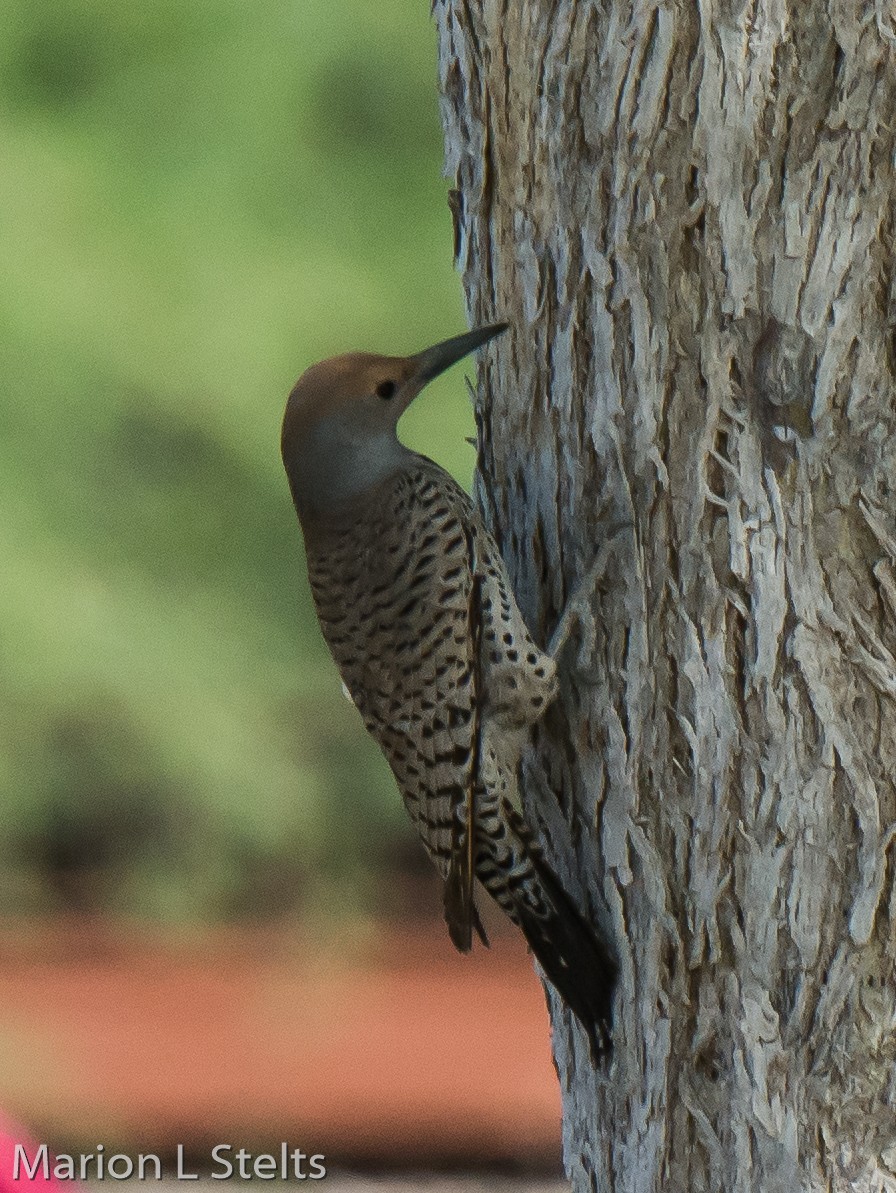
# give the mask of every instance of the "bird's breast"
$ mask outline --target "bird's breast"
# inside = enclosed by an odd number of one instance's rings
[[[416,701],[421,683],[427,682],[435,696],[467,665],[470,576],[465,533],[451,502],[438,502],[437,486],[400,481],[380,492],[353,516],[306,537],[309,577],[322,632],[344,680],[362,713],[374,707],[394,719],[409,697]]]

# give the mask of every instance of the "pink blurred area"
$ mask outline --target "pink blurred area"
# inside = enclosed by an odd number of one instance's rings
[[[62,1193],[62,1189],[77,1190],[77,1185],[68,1180],[63,1184],[50,1176],[45,1176],[41,1165],[34,1170],[34,1162],[38,1152],[38,1144],[22,1126],[0,1110],[0,1193],[21,1193],[22,1189],[41,1190],[45,1193]],[[18,1167],[18,1177],[16,1177],[16,1152],[18,1148],[24,1149],[26,1159],[31,1169],[25,1169],[23,1160]],[[27,1175],[29,1171],[35,1171],[34,1176]]]
[[[334,1164],[419,1165],[503,1164],[553,1170],[559,1165],[560,1106],[543,993],[521,939],[508,933],[465,958],[453,952],[441,924],[408,932],[382,930],[323,949],[282,930],[232,931],[177,942],[92,923],[18,928],[0,926],[0,1104],[32,1124],[39,1141],[63,1151],[93,1150],[98,1142],[124,1150],[173,1155],[178,1144],[200,1158],[221,1142],[269,1148],[285,1140]]]

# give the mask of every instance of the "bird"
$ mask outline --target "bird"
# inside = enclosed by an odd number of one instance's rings
[[[461,953],[471,950],[474,933],[488,945],[475,900],[475,878],[521,931],[546,976],[585,1029],[595,1058],[611,1047],[613,997],[618,969],[611,949],[567,895],[519,808],[518,774],[523,747],[558,691],[557,661],[535,643],[518,608],[501,551],[469,495],[444,468],[401,443],[396,432],[400,416],[433,378],[507,329],[506,322],[477,327],[406,358],[354,352],[313,364],[299,377],[288,398],[281,431],[281,455],[303,536],[310,588],[323,635],[347,691],[390,766],[412,822],[444,882],[444,910],[450,938]]]

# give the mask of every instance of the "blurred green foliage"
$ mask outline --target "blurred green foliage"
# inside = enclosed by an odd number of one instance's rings
[[[287,391],[307,363],[343,349],[409,352],[464,328],[441,162],[434,33],[425,4],[306,0],[53,0],[0,0],[0,262],[0,506],[0,912],[29,914],[84,907],[175,922],[363,903],[378,858],[409,829],[388,772],[341,690],[314,623],[295,520],[279,460],[279,424]],[[468,480],[472,421],[459,369],[409,412],[405,438]]]

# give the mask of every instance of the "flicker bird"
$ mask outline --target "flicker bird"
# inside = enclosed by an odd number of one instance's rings
[[[445,883],[445,915],[452,941],[464,953],[472,947],[473,930],[488,944],[474,903],[474,876],[520,929],[547,976],[586,1029],[596,1054],[608,1043],[616,965],[608,950],[566,895],[515,805],[520,754],[532,728],[557,694],[556,661],[533,642],[517,606],[500,552],[469,496],[443,468],[399,443],[398,419],[428,382],[508,326],[500,324],[476,329],[406,358],[351,353],[314,365],[303,374],[289,396],[282,428],[282,456],[304,537],[309,578],[322,632],[351,698],[390,765],[412,821]]]

